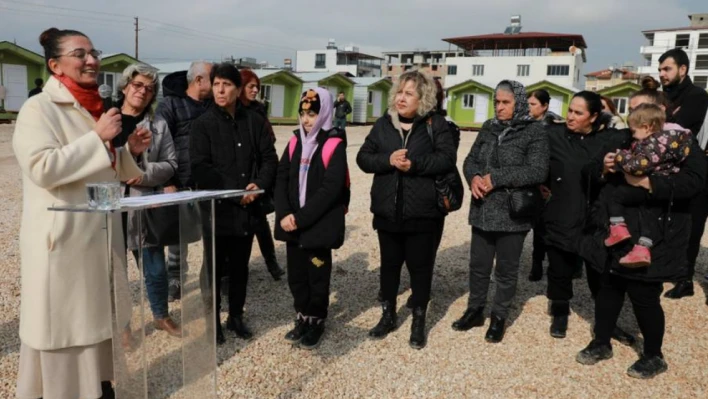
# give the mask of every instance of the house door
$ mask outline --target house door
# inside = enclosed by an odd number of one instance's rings
[[[475,118],[474,123],[484,123],[488,119],[489,103],[489,94],[476,94],[474,97],[475,105],[474,110],[475,108]]]
[[[551,96],[550,102],[549,105],[549,110],[559,116],[562,116],[563,101],[561,97],[557,96]]]
[[[372,92],[373,97],[372,101],[373,111],[371,116],[377,118],[382,116],[382,92],[377,90]]]
[[[334,86],[329,86],[325,88],[330,92],[333,102],[337,100],[338,92],[339,91],[338,87]]]
[[[18,112],[27,99],[28,93],[27,66],[23,65],[7,64],[2,64],[2,74],[3,78],[2,83],[6,90],[5,109],[8,111]]]
[[[270,116],[275,117],[283,117],[284,115],[285,86],[281,85],[272,85],[271,93]]]

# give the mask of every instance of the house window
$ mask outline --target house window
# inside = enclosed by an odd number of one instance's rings
[[[266,101],[270,102],[271,98],[271,85],[262,85],[259,94],[261,102],[262,101]]]
[[[438,69],[438,65],[432,65],[431,67],[432,71],[437,71]]]
[[[627,113],[627,98],[613,98],[612,100],[616,108],[618,113],[622,115],[626,115]]]
[[[472,72],[472,76],[483,76],[484,74],[484,65],[473,65]]]
[[[530,72],[530,65],[517,65],[517,76],[524,77],[529,76]]]
[[[369,105],[373,104],[373,93],[372,91],[368,91],[368,103]]]
[[[326,54],[316,54],[315,59],[315,68],[326,68]]]
[[[708,89],[708,76],[695,76],[693,82],[696,86],[704,89]]]
[[[456,75],[457,73],[457,65],[448,65],[447,72],[448,75]]]
[[[474,94],[468,93],[463,95],[463,99],[462,106],[463,109],[474,109]]]
[[[704,33],[699,35],[698,46],[699,49],[704,49],[708,48],[708,33]]]
[[[390,73],[393,69],[393,66],[388,66],[388,70]]]
[[[550,76],[569,76],[569,65],[548,65],[547,68],[547,75]]]
[[[100,72],[97,79],[98,83],[99,86],[105,84],[109,86],[113,89],[113,93],[114,97],[117,92],[117,88],[115,86],[115,77],[114,73],[104,72]]]
[[[698,70],[707,70],[708,68],[708,54],[703,54],[705,55],[698,55],[696,58],[695,69]]]
[[[680,48],[688,47],[689,45],[689,39],[690,35],[688,34],[678,34],[680,35],[676,35],[676,43],[675,47]]]

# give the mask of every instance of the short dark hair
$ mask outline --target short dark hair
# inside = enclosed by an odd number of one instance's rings
[[[669,58],[673,59],[679,68],[682,66],[686,66],[686,73],[688,74],[690,66],[689,58],[685,51],[679,48],[675,48],[665,52],[659,59],[660,64]]]
[[[241,75],[237,67],[231,63],[227,62],[222,63],[214,64],[211,71],[210,76],[210,80],[213,85],[215,78],[219,77],[218,78],[230,80],[235,86],[239,88],[242,86],[242,82]]]
[[[594,92],[585,90],[577,93],[572,98],[581,98],[586,102],[587,108],[591,115],[600,114],[603,108],[600,95]]]
[[[38,87],[42,86],[44,82],[42,78],[36,78],[34,81],[35,85]]]
[[[341,91],[337,94],[345,94],[344,91]]]
[[[88,38],[86,35],[81,32],[73,30],[61,30],[53,27],[44,31],[40,36],[39,41],[44,50],[45,60],[45,65],[49,73],[53,73],[49,67],[49,60],[59,57],[61,48],[61,43],[66,37],[77,36],[82,36]]]
[[[528,94],[528,98],[534,97],[535,98],[544,106],[550,103],[550,95],[548,91],[544,89],[537,89]]]

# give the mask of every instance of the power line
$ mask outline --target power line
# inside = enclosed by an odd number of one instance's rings
[[[18,4],[22,6],[33,6],[41,8],[48,8],[64,10],[69,11],[86,13],[91,15],[95,14],[99,14],[106,15],[114,17],[123,17],[132,19],[133,16],[128,15],[109,12],[105,12],[89,10],[85,10],[73,8],[66,7],[54,6],[46,4],[36,3],[24,1],[10,0],[0,0],[1,2]]]
[[[89,24],[96,23],[100,23],[101,25],[105,25],[105,23],[114,24],[124,26],[127,22],[118,21],[114,20],[98,18],[94,18],[88,19],[84,16],[64,14],[59,14],[37,10],[18,9],[7,7],[0,5],[0,9],[6,10],[12,13],[26,15],[43,15],[55,17],[60,17],[80,19],[85,23]]]

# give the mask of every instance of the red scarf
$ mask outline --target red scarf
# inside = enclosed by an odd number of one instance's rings
[[[58,76],[54,75],[70,92],[80,105],[88,111],[97,122],[103,113],[103,102],[98,92],[98,85],[96,84],[89,88],[85,88],[80,86],[72,79],[65,75]],[[109,150],[111,158],[111,166],[115,171],[116,161],[116,151],[112,143],[109,140]]]

